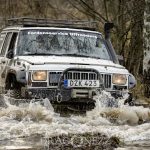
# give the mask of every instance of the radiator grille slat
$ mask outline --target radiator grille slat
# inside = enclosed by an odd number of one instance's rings
[[[111,84],[112,80],[111,78],[111,74],[101,74],[101,75],[103,79],[103,81],[105,88],[111,88]]]
[[[72,71],[68,71],[66,75],[65,76],[64,75],[65,79],[70,79],[85,80],[98,80],[98,75],[94,72],[84,72]]]
[[[62,72],[50,72],[49,75],[49,86],[58,86],[59,79],[61,75]]]

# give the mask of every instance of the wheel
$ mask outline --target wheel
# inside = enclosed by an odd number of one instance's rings
[[[17,82],[16,77],[13,75],[12,75],[8,77],[6,81],[6,87],[5,88],[7,92],[8,95],[9,93],[9,96],[14,98],[17,99],[21,99],[22,98],[21,93],[21,89],[22,85],[21,84]]]

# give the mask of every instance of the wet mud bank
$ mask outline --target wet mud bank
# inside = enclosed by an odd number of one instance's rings
[[[40,135],[33,135],[29,137],[22,137],[15,139],[11,139],[3,141],[0,141],[0,150],[149,150],[150,148],[150,142],[148,141],[138,141],[133,144],[127,144],[123,143],[118,139],[120,138],[114,137],[109,138],[105,135],[100,133],[87,133],[83,134],[70,134],[66,135],[64,134],[57,136],[53,136],[49,138],[40,137],[42,136]]]
[[[21,137],[13,141],[13,140],[6,141],[0,142],[1,145],[0,150],[4,149],[11,150],[9,149],[20,150],[105,150],[112,150],[119,147],[120,146],[120,142],[118,138],[117,137],[113,137],[109,138],[109,137],[103,134],[99,133],[85,133],[83,134],[67,134],[69,135],[64,134],[56,136],[53,136],[49,138],[45,138],[40,136],[41,135],[33,135],[29,137]],[[24,141],[22,144],[19,142]]]
[[[99,133],[85,133],[83,134],[70,134],[66,135],[54,136],[48,139],[44,139],[47,141],[47,149],[60,150],[86,150],[84,149],[89,150],[112,150],[120,145],[120,142],[118,138],[116,137],[110,137],[110,138],[103,134]]]

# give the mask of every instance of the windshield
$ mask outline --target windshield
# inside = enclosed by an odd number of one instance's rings
[[[18,43],[17,51],[17,55],[57,55],[86,57],[105,59],[110,60],[110,56],[108,51],[105,45],[102,37],[100,34],[88,32],[79,31],[61,30],[41,29],[35,29],[31,30],[24,30],[20,32],[20,35]]]

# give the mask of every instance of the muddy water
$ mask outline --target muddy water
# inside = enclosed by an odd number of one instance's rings
[[[76,136],[83,133],[87,133],[87,132],[91,134],[96,133],[103,133],[109,137],[115,136],[119,138],[121,142],[121,147],[117,150],[128,149],[150,149],[150,108],[137,107],[135,106],[131,107],[123,104],[124,100],[127,96],[127,94],[124,95],[124,98],[118,99],[118,103],[116,104],[113,98],[106,92],[104,92],[99,95],[95,97],[96,103],[96,107],[92,111],[88,111],[85,115],[72,115],[67,117],[63,117],[59,114],[54,112],[53,108],[47,99],[43,100],[44,105],[41,105],[40,102],[36,102],[33,100],[29,103],[23,103],[18,106],[9,104],[10,97],[4,96],[7,107],[0,107],[0,149],[40,149],[48,149],[47,147],[50,143],[55,145],[56,143],[63,144],[64,140],[60,140],[59,135],[73,134],[75,136],[68,142],[72,144],[76,138],[81,138]],[[52,136],[58,137],[59,138],[55,142],[50,140]],[[118,107],[108,107],[110,104],[112,101],[114,106],[118,105]]]

